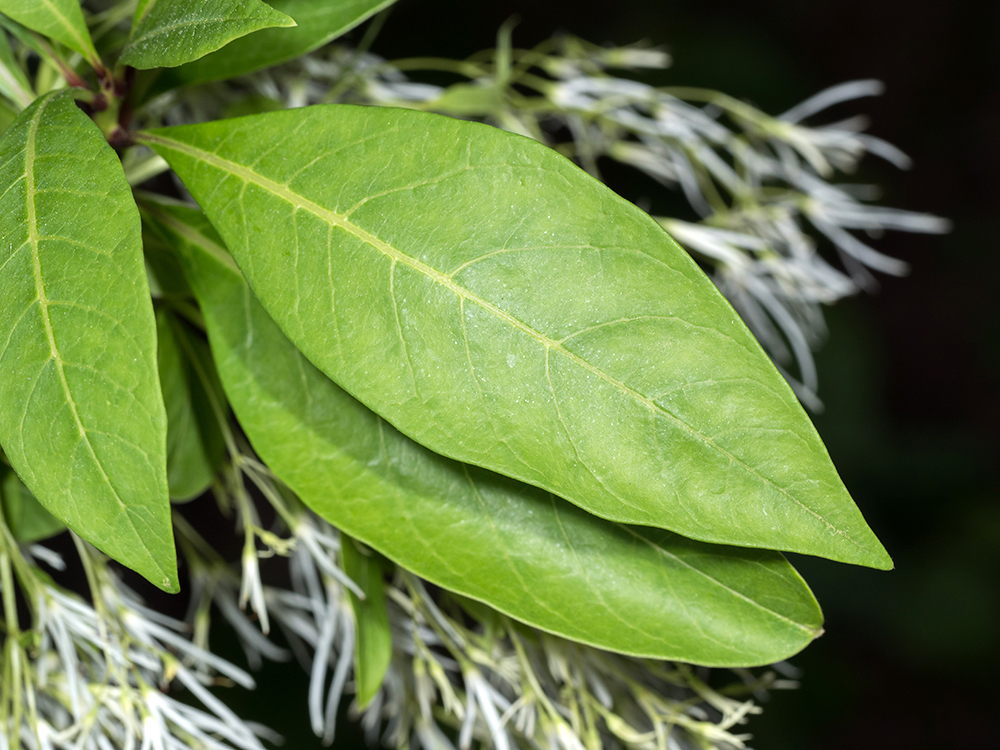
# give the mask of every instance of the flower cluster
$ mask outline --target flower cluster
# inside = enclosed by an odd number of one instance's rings
[[[76,548],[91,591],[91,602],[55,584],[39,563],[61,571],[66,567],[61,557],[42,545],[18,546],[4,524],[0,546],[0,573],[6,630],[3,657],[3,694],[0,706],[0,748],[99,750],[264,750],[260,738],[276,739],[273,732],[240,719],[207,687],[229,681],[251,690],[255,685],[251,675],[190,641],[188,625],[145,607],[108,565],[102,554],[75,538]],[[32,625],[22,630],[15,596],[18,588],[29,606]],[[200,706],[179,700],[165,692],[170,685],[182,686]]]

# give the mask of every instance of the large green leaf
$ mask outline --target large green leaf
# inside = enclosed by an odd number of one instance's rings
[[[167,488],[165,453],[166,422],[157,373],[155,324],[143,265],[138,214],[118,159],[95,125],[80,111],[67,91],[40,98],[13,123],[0,142],[0,400],[0,440],[14,469],[42,504],[81,536],[167,591],[178,588]]]
[[[217,52],[176,69],[164,72],[157,84],[157,90],[164,90],[175,86],[227,79],[279,64],[299,57],[338,37],[364,21],[378,11],[392,4],[396,0],[269,0],[271,6],[295,20],[297,27],[290,29],[271,29],[260,31],[232,43]]]
[[[349,594],[352,610],[355,616],[356,634],[354,642],[354,676],[356,699],[359,708],[364,709],[380,689],[391,660],[392,650],[392,640],[385,599],[382,567],[378,557],[371,552],[360,550],[357,542],[341,532],[341,558],[344,571],[358,586],[365,595],[364,601],[351,590]]]
[[[196,60],[223,47],[234,40],[265,28],[294,26],[295,22],[286,15],[275,10],[261,0],[200,0],[196,3],[186,0],[142,0],[137,8],[132,31],[119,59],[119,63],[141,69],[178,66]]]
[[[191,208],[148,206],[149,214],[173,233],[202,308],[222,382],[241,426],[266,464],[312,508],[347,533],[432,582],[481,601],[537,627],[599,647],[634,654],[719,665],[767,663],[799,651],[820,632],[821,612],[804,582],[779,553],[702,544],[665,531],[608,523],[534,487],[444,458],[407,439],[329,380],[302,356],[259,305],[206,220]]]
[[[0,0],[0,12],[15,20],[24,26],[61,43],[80,53],[93,65],[99,63],[99,57],[95,49],[82,13],[79,0]]]
[[[331,378],[410,437],[436,451],[543,487],[606,519],[665,528],[704,541],[795,551],[887,569],[892,563],[850,498],[811,423],[781,376],[713,284],[653,220],[565,159],[539,143],[483,125],[410,111],[329,105],[153,131],[139,136],[171,164],[222,235],[258,298],[300,350]]]

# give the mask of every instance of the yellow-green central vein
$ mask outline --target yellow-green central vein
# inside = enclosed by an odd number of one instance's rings
[[[29,241],[32,252],[33,272],[39,306],[48,344],[50,348],[50,356],[56,367],[61,386],[73,419],[81,438],[85,443],[104,480],[121,507],[122,511],[126,511],[126,506],[115,490],[96,455],[80,416],[66,377],[62,359],[56,343],[49,312],[50,303],[48,299],[42,275],[35,201],[35,182],[34,165],[36,158],[36,147],[38,124],[49,102],[40,105],[36,111],[31,123],[26,145],[25,168],[27,218]]]
[[[789,625],[805,632],[815,638],[818,634],[818,629],[797,621],[770,608],[703,571],[647,537],[631,526],[615,523],[616,527],[647,545],[664,557],[721,587],[731,595]],[[145,200],[142,209],[187,241],[199,248],[239,277],[241,284],[245,284],[242,274],[228,253],[215,242],[193,227],[179,220]],[[495,521],[489,513],[479,488],[469,473],[467,464],[463,464],[466,478],[472,491],[483,508],[491,525],[496,528]],[[569,545],[573,546],[553,504],[554,514],[564,537]],[[383,423],[380,417],[378,423],[381,452],[385,453]],[[506,560],[517,578],[524,583],[520,572],[505,553]],[[653,640],[664,641],[662,637],[634,628]],[[560,614],[549,608],[540,600],[536,599],[539,605],[553,614]],[[624,623],[630,627],[635,627],[629,623]],[[528,594],[533,593],[525,587]]]
[[[25,147],[25,186],[28,239],[32,254],[33,274],[39,306],[51,358],[55,365],[62,390],[77,430],[105,484],[134,529],[135,527],[126,505],[112,483],[90,440],[87,430],[82,421],[65,373],[64,365],[56,343],[49,310],[50,305],[44,283],[41,265],[36,206],[35,169],[37,136],[40,119],[52,99],[41,103],[34,114],[30,125]],[[149,555],[154,565],[168,578],[162,567]]]
[[[157,144],[196,159],[259,187],[295,207],[306,210],[326,222],[343,230],[382,253],[390,260],[407,266],[449,290],[461,299],[468,300],[539,342],[548,350],[554,350],[572,362],[646,406],[653,413],[660,414],[719,452],[729,460],[739,465],[824,524],[828,529],[860,549],[861,545],[817,512],[715,442],[706,435],[642,394],[562,346],[560,342],[534,329],[495,305],[476,295],[437,269],[401,251],[348,220],[343,214],[326,208],[290,189],[288,185],[277,182],[245,166],[210,152],[173,139],[147,132],[136,133],[136,140]]]
[[[81,35],[74,24],[49,0],[43,0],[43,3],[48,9],[65,28],[74,39],[81,47],[80,52],[92,62],[98,60],[91,40]],[[93,54],[88,56],[88,52]]]

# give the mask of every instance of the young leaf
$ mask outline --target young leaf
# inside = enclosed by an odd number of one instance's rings
[[[819,437],[790,389],[718,290],[651,218],[553,151],[531,140],[487,126],[404,110],[329,105],[153,131],[139,137],[169,161],[224,238],[259,300],[301,351],[327,375],[407,435],[439,453],[535,484],[609,520],[661,527],[704,541],[794,551],[887,569],[892,563],[844,488]]]
[[[94,123],[79,110],[68,91],[44,96],[21,114],[0,140],[0,405],[0,442],[17,473],[43,505],[85,539],[166,590],[178,590],[166,476],[165,449],[166,422],[156,367],[155,325],[142,258],[139,217],[119,161]]]
[[[662,530],[625,526],[601,520],[537,488],[439,456],[406,438],[330,381],[297,351],[258,303],[206,220],[196,210],[160,204],[144,206],[148,216],[173,233],[200,303],[223,385],[241,425],[266,464],[321,516],[403,566],[437,584],[488,604],[536,627],[598,647],[633,654],[713,665],[765,664],[797,652],[819,634],[822,617],[814,598],[793,568],[776,552],[701,544]]]
[[[292,29],[267,29],[235,41],[219,51],[176,69],[164,72],[157,84],[158,91],[178,86],[232,78],[297,58],[344,34],[380,10],[392,4],[395,0],[288,0],[270,0],[270,6],[295,20],[297,26]]]
[[[391,634],[385,600],[382,568],[377,558],[370,553],[362,552],[355,541],[342,532],[340,538],[343,571],[366,593],[363,601],[352,591],[349,596],[356,625],[354,664],[354,676],[356,687],[356,700],[360,709],[365,708],[380,688],[391,660]]]
[[[132,31],[119,59],[118,63],[141,69],[178,66],[196,60],[223,47],[235,39],[265,28],[294,26],[295,22],[286,15],[275,10],[261,0],[202,0],[194,4],[188,0],[142,0],[136,10]]]
[[[211,358],[195,364],[189,354],[192,344],[172,314],[161,309],[156,315],[158,343],[158,367],[167,416],[167,474],[170,497],[175,500],[189,500],[203,493],[211,484],[217,469],[224,458],[224,448],[215,415],[209,406],[204,387],[193,370],[211,365]],[[178,342],[183,336],[183,344]]]
[[[2,510],[7,525],[15,539],[23,543],[32,543],[44,540],[65,530],[65,525],[49,513],[31,494],[19,479],[15,472],[4,467],[0,467],[0,496],[2,496]]]
[[[100,65],[100,59],[95,49],[82,13],[79,0],[0,0],[0,12],[10,17],[24,26],[61,43],[84,56],[92,66]]]

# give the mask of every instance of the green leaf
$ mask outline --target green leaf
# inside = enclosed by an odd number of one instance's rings
[[[220,376],[241,426],[265,463],[312,508],[343,531],[432,582],[492,606],[520,620],[553,633],[614,651],[714,665],[761,664],[781,659],[803,648],[819,633],[823,616],[805,583],[778,552],[706,545],[664,531],[608,523],[532,486],[443,458],[406,438],[330,381],[301,355],[259,305],[203,215],[187,207],[143,205],[147,215],[172,232],[201,305]]]
[[[158,297],[176,300],[193,296],[182,269],[166,238],[154,227],[143,221],[142,229],[144,258],[152,278],[151,290],[154,286]]]
[[[157,90],[164,90],[178,86],[232,78],[297,58],[344,34],[380,10],[392,4],[396,0],[269,0],[271,7],[292,18],[298,25],[292,29],[270,29],[258,32],[233,42],[221,50],[177,69],[164,72],[157,84]]]
[[[224,458],[224,444],[205,386],[194,371],[209,373],[213,366],[210,357],[194,351],[194,343],[182,328],[182,324],[167,310],[157,312],[158,366],[167,418],[167,474],[170,498],[181,501],[195,498],[207,490]]]
[[[5,520],[15,539],[23,543],[32,543],[44,540],[65,530],[65,525],[49,513],[28,490],[13,471],[0,466],[0,493]]]
[[[79,0],[0,0],[0,12],[8,16],[26,27],[63,44],[84,56],[93,67],[100,65],[99,57],[95,49],[82,13]]]
[[[0,141],[0,404],[0,440],[15,471],[45,507],[85,539],[167,591],[179,589],[167,491],[165,451],[166,422],[157,373],[155,325],[142,258],[139,217],[119,161],[95,125],[79,109],[67,91],[44,96],[20,115]]]
[[[24,72],[15,59],[8,40],[6,34],[0,31],[0,93],[14,103],[21,109],[30,105],[35,97],[30,84]]]
[[[295,22],[286,15],[275,10],[261,0],[201,0],[195,4],[189,0],[142,0],[136,10],[132,32],[119,59],[119,63],[141,69],[178,66],[198,59],[223,47],[236,39],[265,28],[294,26]]]
[[[435,111],[458,117],[486,116],[502,111],[505,106],[503,92],[495,85],[486,86],[471,84],[458,83],[448,87],[439,98],[422,106],[426,109]]]
[[[439,453],[535,484],[610,520],[666,528],[702,541],[794,551],[883,568],[892,563],[852,501],[814,428],[789,387],[715,286],[651,218],[546,146],[488,126],[405,110],[328,105],[155,131],[138,136],[169,161],[219,231],[261,303],[303,353],[332,379],[407,435]]]
[[[364,709],[379,691],[391,660],[392,650],[391,634],[385,600],[382,566],[372,552],[359,549],[357,542],[341,532],[340,539],[343,570],[359,587],[366,595],[363,601],[354,592],[350,592],[350,600],[355,619],[356,629],[354,655],[354,674],[356,698],[359,709]]]
[[[19,113],[4,104],[0,101],[0,134],[4,133],[9,125],[13,123]]]

